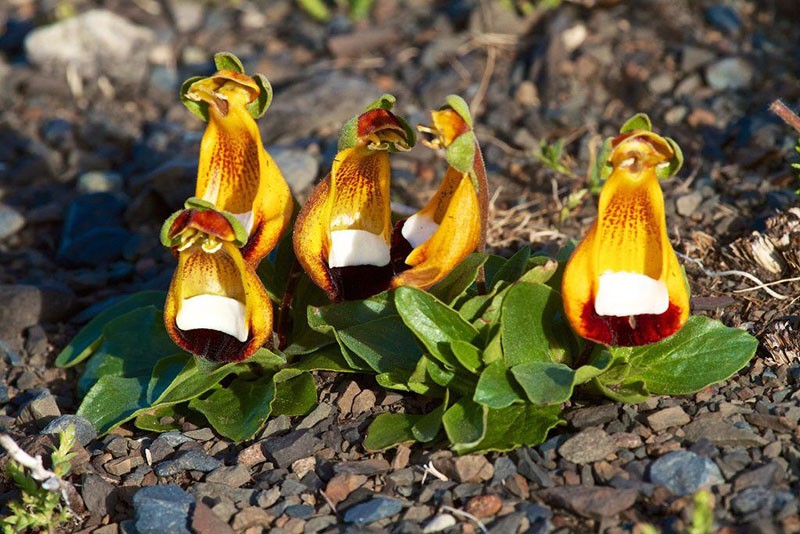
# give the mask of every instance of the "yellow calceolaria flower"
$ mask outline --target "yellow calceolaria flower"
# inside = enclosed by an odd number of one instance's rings
[[[251,356],[270,339],[272,332],[272,306],[266,291],[252,266],[246,262],[240,249],[247,241],[247,234],[239,219],[228,213],[217,211],[212,204],[193,197],[187,201],[185,209],[176,213],[166,221],[162,229],[161,241],[178,255],[178,263],[168,293],[164,311],[165,326],[171,338],[182,349],[213,361],[226,362],[243,360]]]
[[[643,115],[637,115],[623,126],[621,135],[613,140],[607,164],[611,171],[600,195],[597,220],[572,255],[565,269],[562,285],[562,292],[566,314],[575,332],[584,338],[610,346],[634,346],[652,343],[674,334],[684,325],[689,316],[689,291],[685,276],[667,236],[663,195],[658,179],[674,175],[682,165],[682,155],[677,143],[653,133],[649,119]]]
[[[471,126],[471,118],[465,102],[457,96],[448,97],[447,104],[433,114],[433,128],[424,129],[437,135],[432,146],[445,148],[449,168],[439,189],[425,208],[393,226],[391,222],[389,153],[407,150],[414,144],[414,135],[404,120],[391,112],[395,97],[385,96],[345,125],[331,172],[315,190],[298,216],[294,232],[295,254],[311,279],[335,301],[365,298],[387,289],[407,285],[426,289],[442,279],[469,254],[484,244],[486,230],[487,190],[483,160]]]
[[[219,210],[229,212],[242,223],[248,238],[241,251],[244,259],[255,267],[276,245],[291,219],[293,207],[290,190],[278,167],[264,148],[255,119],[263,115],[271,102],[272,92],[269,82],[262,75],[246,76],[239,60],[233,55],[222,53],[214,56],[218,71],[209,77],[198,77],[187,80],[181,90],[181,98],[188,109],[208,122],[201,144],[195,196],[212,204]]]
[[[472,119],[467,104],[461,97],[450,95],[441,109],[431,112],[433,128],[420,128],[435,135],[434,141],[426,144],[436,149],[444,148],[448,167],[440,187],[425,207],[414,215],[396,224],[393,239],[394,276],[390,287],[409,286],[426,289],[440,281],[473,251],[483,249],[487,227],[488,205],[488,188],[483,158],[472,127]]]

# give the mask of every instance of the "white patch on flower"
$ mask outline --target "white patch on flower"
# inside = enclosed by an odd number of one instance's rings
[[[654,279],[643,274],[623,271],[617,272],[607,271],[599,276],[599,285],[594,305],[596,313],[601,316],[628,316],[648,314],[661,314],[667,311],[669,304],[669,297],[666,285],[663,281]]]
[[[328,262],[330,268],[364,265],[384,266],[390,263],[390,248],[382,236],[363,230],[337,230],[331,232],[331,245]]]
[[[438,229],[439,225],[426,215],[418,213],[408,218],[405,222],[401,230],[403,237],[411,244],[412,248],[416,248],[426,242]]]
[[[245,342],[248,338],[248,331],[245,305],[238,300],[224,296],[203,294],[182,300],[176,319],[176,324],[179,329],[185,331],[197,329],[210,329],[225,333],[234,337],[241,342]]]
[[[233,212],[231,215],[235,218],[240,221],[247,235],[249,236],[251,232],[253,225],[254,219],[252,210],[247,212],[237,214]]]

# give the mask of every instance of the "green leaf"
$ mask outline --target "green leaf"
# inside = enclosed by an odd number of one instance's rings
[[[631,379],[622,381],[617,383],[605,383],[602,376],[592,380],[591,384],[596,387],[601,394],[617,402],[632,403],[639,403],[649,399],[650,393],[642,380]]]
[[[473,345],[464,341],[456,340],[451,343],[451,349],[463,368],[473,373],[477,374],[482,365],[482,355],[480,350]]]
[[[165,331],[162,312],[154,306],[138,308],[114,319],[105,326],[102,342],[89,361],[85,371],[78,381],[78,388],[81,395],[85,394],[99,378],[106,375],[132,377],[141,376],[149,378],[153,368],[160,359],[172,355],[178,350]]]
[[[173,430],[180,430],[182,426],[179,420],[180,416],[176,411],[176,405],[170,404],[168,405],[160,405],[154,408],[147,410],[140,410],[135,417],[134,424],[138,429],[161,433]]]
[[[426,292],[411,287],[399,287],[395,293],[395,302],[399,313],[405,323],[422,342],[431,355],[448,366],[456,367],[460,365],[450,346],[453,341],[459,340],[471,343],[478,337],[478,332],[456,312]]]
[[[490,291],[496,288],[502,282],[515,282],[524,274],[530,255],[530,246],[524,246],[505,262],[502,266],[492,277],[487,287]]]
[[[412,429],[422,416],[399,413],[384,413],[378,415],[369,426],[367,430],[367,435],[362,444],[365,450],[373,452],[387,449],[403,443],[410,443],[416,441]]]
[[[696,316],[690,318],[684,327],[674,335],[654,344],[632,348],[627,358],[630,368],[629,379],[641,379],[651,394],[684,395],[701,390],[709,385],[724,381],[746,366],[754,355],[759,342],[744,330],[727,327],[718,321],[704,317]]]
[[[138,410],[149,407],[146,397],[149,378],[144,376],[127,377],[107,375],[100,377],[88,392],[76,413],[88,419],[100,435],[104,434],[133,417]]]
[[[168,375],[162,372],[162,367],[171,365],[169,361],[162,360],[154,369],[148,390],[150,393],[149,398],[154,405],[174,404],[198,397],[218,384],[228,375],[239,369],[245,369],[247,364],[230,363],[216,366],[212,369],[204,369],[205,359],[194,356],[189,358],[181,372],[173,380],[168,380]],[[166,382],[166,387],[162,386]]]
[[[535,256],[530,258],[527,264],[528,270],[519,278],[519,282],[538,284],[547,284],[556,272],[559,266],[558,262],[550,258],[541,256]]]
[[[309,354],[300,356],[291,363],[291,368],[306,371],[313,371],[318,370],[340,372],[354,372],[347,363],[343,357],[338,345],[328,345]]]
[[[442,420],[446,433],[452,445],[453,450],[459,452],[459,449],[473,447],[484,438],[486,431],[486,416],[489,409],[476,403],[467,397],[462,397],[444,413]]]
[[[242,74],[244,73],[244,68],[242,63],[237,56],[229,52],[219,52],[214,55],[214,63],[218,71],[225,70],[230,70]]]
[[[163,308],[166,296],[163,291],[144,291],[121,299],[96,315],[88,324],[84,326],[66,347],[60,352],[55,361],[57,367],[69,367],[73,366],[89,357],[92,353],[101,344],[104,329],[107,324],[114,319],[141,307],[152,306]]]
[[[575,372],[566,365],[547,362],[534,362],[518,364],[510,369],[513,376],[524,390],[528,398],[533,404],[542,405],[560,404],[569,399],[572,394],[575,377]]]
[[[432,295],[447,304],[452,304],[460,297],[464,295],[469,288],[475,283],[479,272],[488,259],[487,255],[483,253],[473,253],[466,258],[452,271],[441,281],[429,290]]]
[[[522,363],[560,361],[569,360],[570,354],[568,350],[570,338],[574,339],[573,334],[559,317],[563,317],[563,310],[559,294],[548,286],[541,284],[519,283],[510,289],[503,302],[502,309],[501,336],[506,365],[510,368]]]
[[[308,324],[315,330],[324,334],[329,334],[334,330],[341,330],[373,320],[388,316],[397,314],[392,293],[384,292],[367,299],[358,301],[347,301],[320,307],[309,307],[308,312]]]
[[[506,367],[503,361],[499,360],[494,362],[484,369],[479,379],[473,396],[473,400],[478,403],[488,407],[497,409],[504,408],[516,403],[526,402],[524,390],[520,391],[520,387],[511,375],[510,371]]]
[[[620,133],[627,133],[636,130],[652,131],[652,122],[646,113],[638,113],[627,120],[620,128]]]
[[[399,369],[413,370],[422,354],[419,346],[414,335],[406,326],[398,315],[392,315],[350,327],[339,332],[339,337],[344,345],[366,362],[374,371],[380,373],[389,372]]]
[[[227,438],[238,442],[252,438],[261,427],[269,416],[271,411],[270,407],[276,392],[276,387],[274,381],[268,378],[251,381],[240,379],[235,379],[226,387],[220,387],[213,390],[211,394],[204,398],[198,398],[191,400],[189,406],[203,414],[217,432]]]
[[[280,376],[276,375],[275,379],[276,383],[276,392],[274,400],[272,402],[272,413],[275,415],[286,415],[291,416],[304,415],[311,411],[317,404],[317,389],[312,375],[308,372],[304,372],[287,380],[281,381]]]
[[[510,406],[499,410],[487,409],[484,438],[473,446],[465,445],[454,446],[453,449],[460,454],[495,451],[508,451],[524,446],[535,446],[544,442],[550,429],[561,423],[560,415],[561,411],[559,406],[553,406],[539,407],[528,404]]]
[[[616,360],[607,347],[597,345],[595,349],[589,363],[580,367],[575,370],[575,383],[576,385],[585,383],[601,375],[610,369]]]
[[[427,443],[436,438],[442,427],[442,418],[448,404],[449,398],[449,391],[440,405],[431,412],[420,417],[412,427],[412,433],[417,441],[423,443]]]

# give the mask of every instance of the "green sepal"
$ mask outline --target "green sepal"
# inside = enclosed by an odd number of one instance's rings
[[[258,86],[260,90],[258,97],[252,102],[246,105],[246,108],[254,119],[258,119],[264,115],[271,104],[273,96],[273,90],[271,85],[267,78],[262,74],[256,74],[252,76],[252,78]]]
[[[189,90],[193,84],[205,78],[202,76],[195,76],[189,78],[182,83],[180,90],[180,100],[190,112],[205,122],[209,121],[208,103],[192,99],[188,97]]]
[[[680,146],[672,138],[666,137],[664,139],[673,151],[674,155],[673,158],[656,166],[655,172],[657,177],[660,179],[667,179],[677,174],[683,165],[684,157]]]
[[[470,174],[477,191],[477,179],[472,176],[473,165],[476,151],[476,140],[474,132],[470,130],[457,137],[453,141],[446,149],[446,159],[449,165],[461,172]]]
[[[473,126],[473,121],[469,107],[465,100],[461,96],[454,94],[450,94],[445,99],[446,104],[438,109],[443,110],[449,108],[453,109],[465,122],[471,129]]]
[[[244,66],[237,56],[229,52],[219,52],[214,55],[214,63],[218,71],[227,70],[234,71],[241,74],[244,74]]]
[[[649,132],[653,131],[652,122],[647,114],[643,113],[638,113],[625,121],[620,128],[620,133],[627,133],[636,130],[644,130]]]

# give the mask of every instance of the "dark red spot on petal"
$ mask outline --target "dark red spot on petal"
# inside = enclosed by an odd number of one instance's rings
[[[402,229],[408,218],[400,220],[396,223],[392,231],[390,252],[392,269],[395,275],[399,274],[407,270],[411,267],[405,261],[408,256],[413,250],[412,246],[402,234]]]
[[[360,139],[386,129],[393,129],[397,130],[405,135],[404,131],[401,124],[394,114],[384,109],[373,109],[360,115],[358,119],[357,130],[357,134]]]
[[[596,313],[594,306],[594,297],[585,304],[581,317],[582,325],[585,331],[583,337],[609,346],[638,346],[656,342],[677,332],[682,326],[680,308],[671,302],[668,309],[663,314],[645,314],[629,317],[601,316]]]
[[[358,300],[368,298],[387,289],[393,276],[391,262],[385,266],[361,265],[343,267],[329,268],[330,278],[334,287],[337,300]]]
[[[202,329],[182,330],[175,328],[181,338],[186,344],[186,348],[192,353],[213,361],[220,362],[227,362],[240,361],[246,359],[246,352],[248,348],[248,341],[241,342],[231,335],[211,329]]]

